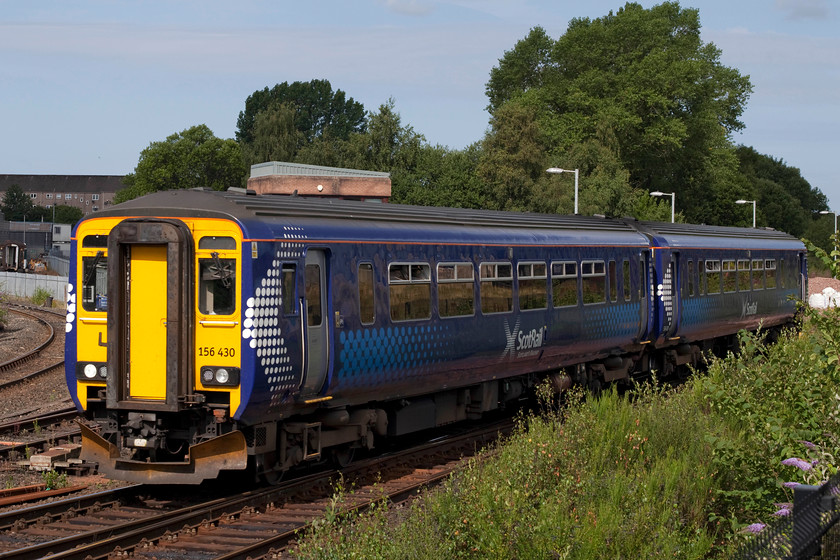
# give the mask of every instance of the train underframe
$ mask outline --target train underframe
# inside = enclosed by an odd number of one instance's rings
[[[217,478],[222,471],[246,470],[269,482],[277,482],[290,468],[329,459],[342,466],[350,461],[357,450],[371,450],[384,440],[465,420],[478,420],[486,413],[528,397],[535,385],[547,380],[558,394],[576,383],[596,393],[611,383],[628,381],[655,373],[658,379],[687,375],[691,368],[700,365],[708,353],[722,355],[737,347],[737,334],[693,343],[681,343],[662,349],[641,348],[640,352],[613,356],[552,371],[524,375],[448,390],[434,394],[360,406],[317,409],[290,419],[245,426],[229,418],[224,409],[204,403],[175,413],[95,409],[88,410],[96,430],[83,426],[84,455],[87,460],[99,462],[100,469],[107,477],[152,484],[198,484],[204,480]],[[780,328],[767,330],[774,335]]]

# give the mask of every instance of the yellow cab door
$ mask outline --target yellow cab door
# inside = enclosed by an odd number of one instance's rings
[[[167,245],[163,244],[156,245],[135,245],[131,248],[129,265],[130,277],[128,288],[129,350],[128,382],[129,398],[136,399],[166,400],[167,383],[167,305],[168,297],[167,272]]]

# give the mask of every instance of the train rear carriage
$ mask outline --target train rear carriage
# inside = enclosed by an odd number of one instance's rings
[[[771,331],[790,324],[796,312],[797,300],[803,299],[807,291],[806,249],[801,241],[790,235],[770,229],[754,229],[677,224],[647,223],[639,227],[651,235],[654,255],[658,305],[657,346],[683,345],[685,357],[705,349],[695,343],[727,343],[740,329],[755,330],[761,328]],[[686,348],[687,344],[694,345],[690,353]]]

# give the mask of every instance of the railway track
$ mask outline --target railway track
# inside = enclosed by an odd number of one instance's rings
[[[182,498],[172,499],[172,488],[157,490],[152,487],[133,486],[89,497],[79,497],[42,507],[50,509],[28,509],[0,516],[0,558],[94,559],[115,557],[209,559],[257,558],[270,553],[277,554],[292,543],[301,530],[332,506],[333,483],[339,475],[334,469],[293,479],[279,485],[191,503],[177,503]],[[446,478],[460,465],[463,458],[510,429],[510,420],[476,430],[449,436],[386,456],[360,461],[343,469],[341,477],[355,489],[343,510],[361,509],[384,499],[398,502],[416,494],[417,490]],[[136,500],[136,494],[149,491],[150,497]]]
[[[24,311],[24,307],[11,304],[7,304],[8,311],[18,315],[23,316],[35,321],[42,326],[46,333],[45,340],[32,349],[26,351],[10,360],[0,363],[0,372],[10,371],[40,355],[42,351],[51,345],[55,338],[55,330],[49,322],[31,311]],[[63,364],[63,359],[47,368],[43,368],[36,373],[29,374],[24,377],[33,376],[44,372]],[[0,384],[0,390],[13,383],[12,381]]]

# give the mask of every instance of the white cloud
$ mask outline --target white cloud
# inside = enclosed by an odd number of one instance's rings
[[[429,14],[434,11],[434,4],[428,1],[420,0],[385,0],[385,4],[388,10],[398,14],[413,16],[424,16]]]
[[[829,9],[826,0],[776,0],[775,4],[777,9],[786,13],[786,19],[791,20],[819,20],[828,17],[829,13]]]

